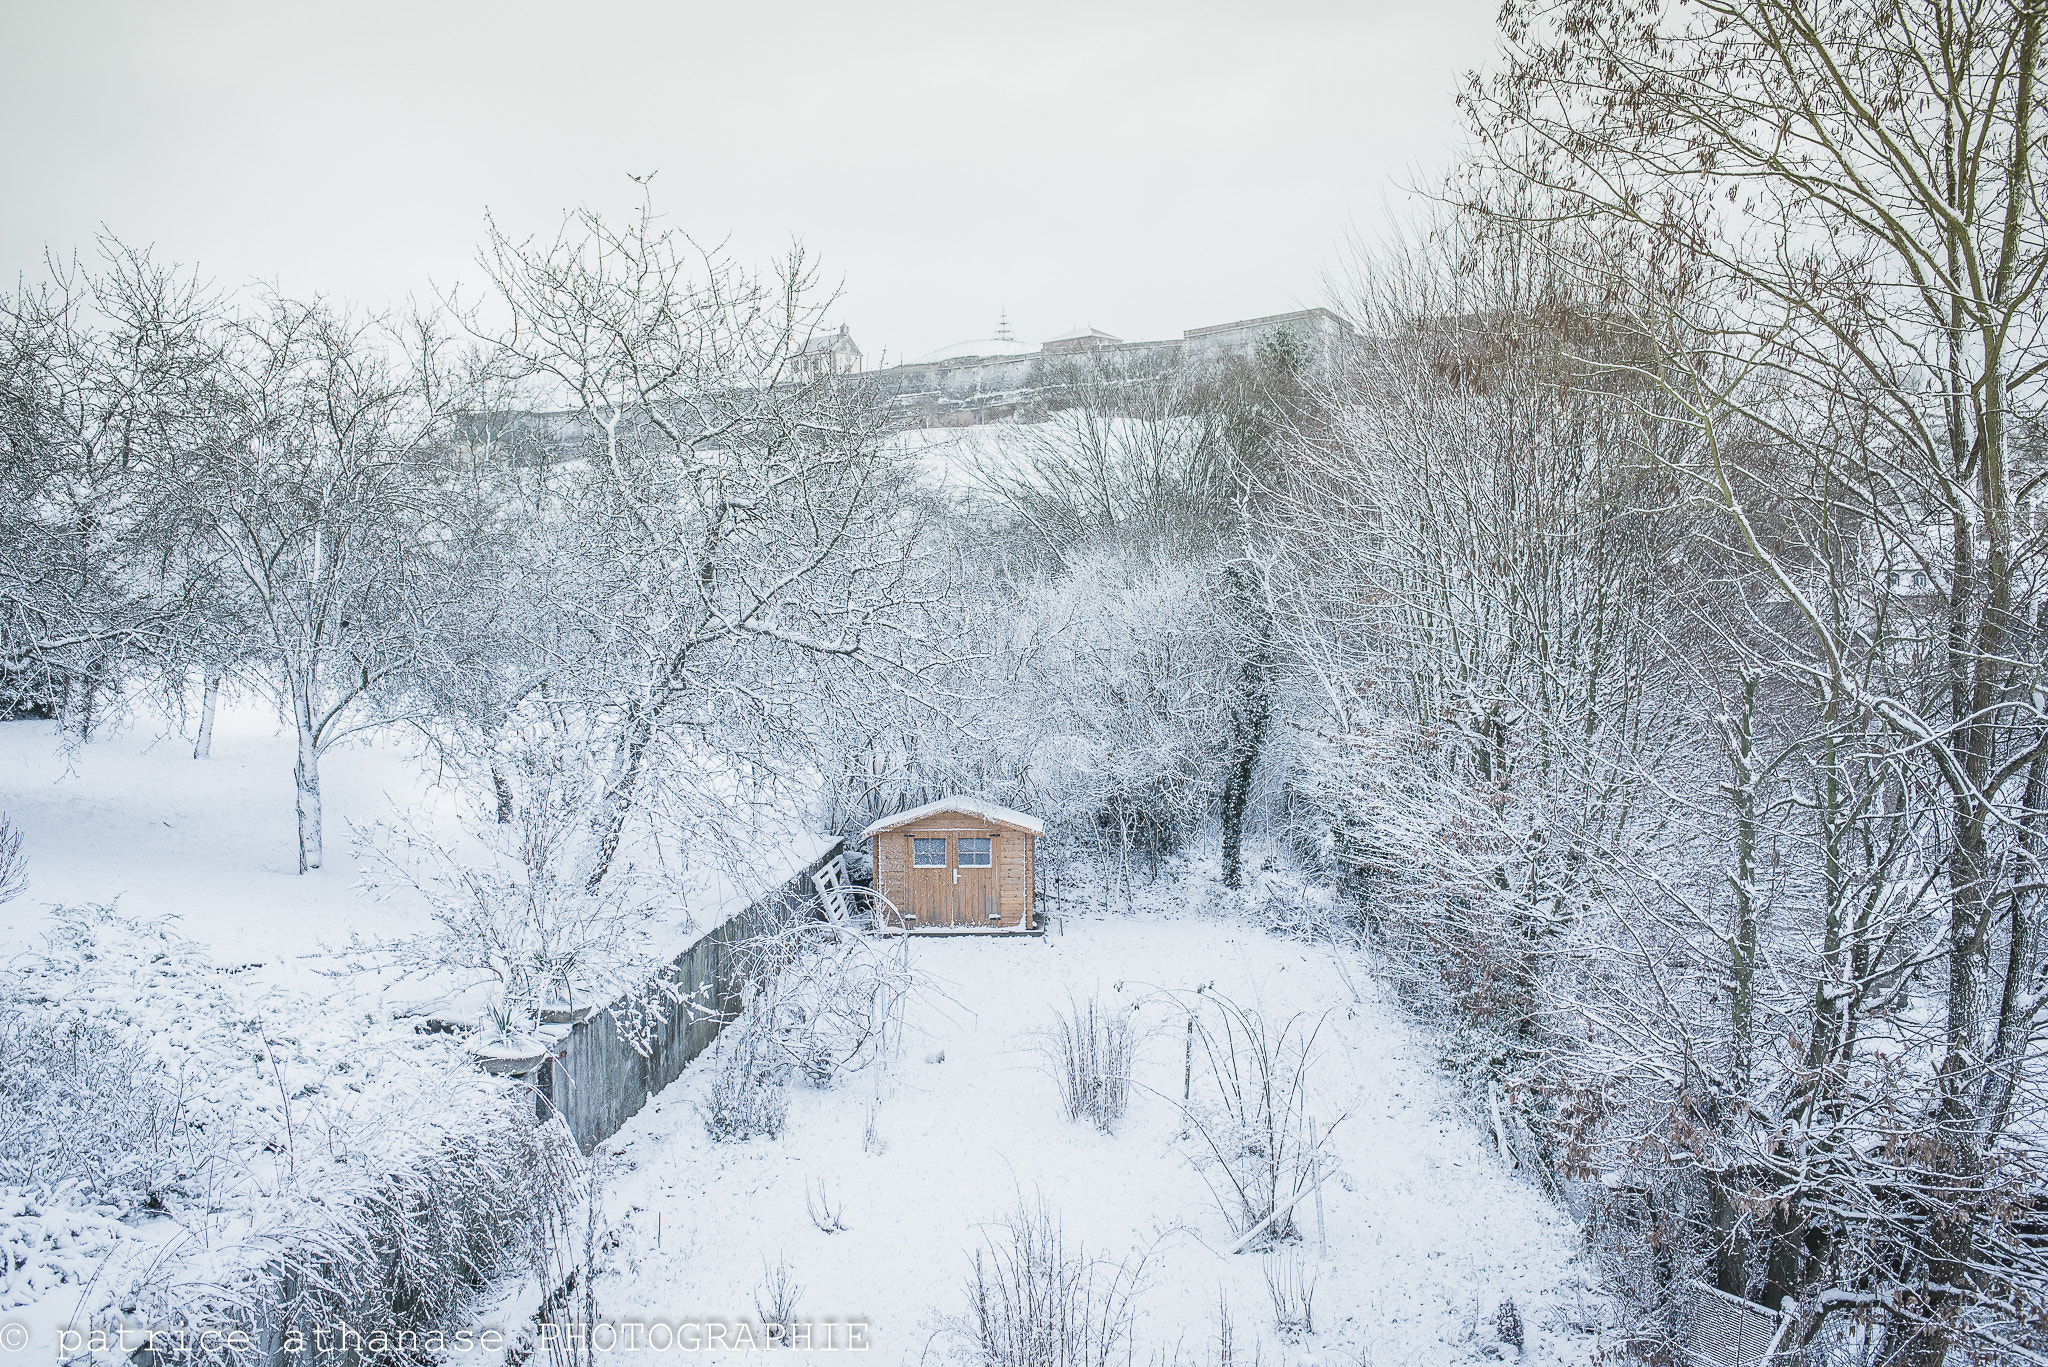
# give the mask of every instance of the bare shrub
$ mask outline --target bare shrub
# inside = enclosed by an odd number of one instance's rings
[[[1234,1317],[1231,1312],[1226,1291],[1219,1285],[1217,1313],[1218,1325],[1213,1367],[1240,1367],[1241,1360]],[[1259,1367],[1263,1356],[1258,1345],[1254,1342],[1249,1367]]]
[[[1070,998],[1067,1010],[1059,1015],[1046,1048],[1068,1121],[1087,1121],[1107,1135],[1128,1111],[1135,1037],[1129,1012],[1107,1010],[1093,997],[1078,1005]]]
[[[918,982],[904,936],[879,936],[845,919],[822,921],[800,916],[776,921],[741,943],[735,954],[734,977],[752,988],[749,1007],[758,1027],[757,1049],[814,1087],[828,1087],[843,1074],[863,1068],[887,1056],[905,1001]]]
[[[888,1148],[887,1142],[881,1135],[879,1129],[879,1098],[869,1101],[866,1110],[862,1141],[863,1152],[875,1156],[883,1154]]]
[[[845,1231],[848,1227],[843,1223],[844,1203],[834,1206],[829,1196],[829,1191],[822,1178],[818,1180],[814,1197],[811,1184],[807,1179],[805,1188],[807,1212],[814,1226],[824,1233],[828,1234]]]
[[[1135,1296],[1141,1285],[1145,1258],[1137,1253],[1118,1261],[1088,1256],[1085,1247],[1068,1248],[1061,1223],[1041,1199],[1019,1209],[987,1234],[987,1249],[976,1251],[973,1275],[968,1282],[969,1320],[966,1330],[984,1367],[1101,1367],[1130,1354]]]
[[[1248,1356],[1239,1339],[1237,1325],[1229,1304],[1227,1293],[1219,1284],[1217,1308],[1217,1328],[1213,1346],[1198,1354],[1186,1352],[1184,1342],[1177,1343],[1171,1352],[1154,1352],[1148,1367],[1262,1367],[1264,1359],[1261,1345],[1255,1340],[1250,1344]]]
[[[22,832],[13,826],[6,814],[0,814],[0,905],[20,896],[27,889],[26,858],[22,848],[23,842]]]
[[[784,1080],[788,1071],[787,1060],[768,1046],[758,1020],[744,1018],[738,1028],[730,1031],[700,1107],[708,1135],[719,1143],[779,1137],[786,1122],[788,1103]]]
[[[1308,1079],[1322,1017],[1293,1016],[1275,1027],[1262,1013],[1214,993],[1204,993],[1206,1009],[1190,1013],[1207,1087],[1185,1103],[1186,1129],[1198,1142],[1196,1161],[1233,1228],[1249,1246],[1266,1246],[1295,1239],[1295,1206],[1310,1193],[1331,1133],[1344,1117],[1319,1124],[1310,1117]]]
[[[1318,1275],[1306,1270],[1298,1254],[1267,1258],[1263,1271],[1278,1331],[1283,1338],[1298,1339],[1314,1332],[1313,1307]]]
[[[794,1273],[785,1255],[780,1254],[772,1266],[763,1259],[764,1277],[752,1295],[757,1314],[762,1326],[764,1342],[769,1346],[788,1346],[791,1338],[791,1326],[796,1317],[796,1305],[805,1288],[795,1280]]]

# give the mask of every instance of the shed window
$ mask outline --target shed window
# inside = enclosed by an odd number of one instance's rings
[[[944,867],[946,863],[946,840],[942,838],[913,838],[913,867]]]
[[[988,867],[992,864],[991,849],[991,839],[987,837],[975,838],[963,838],[958,841],[958,862],[961,867]]]

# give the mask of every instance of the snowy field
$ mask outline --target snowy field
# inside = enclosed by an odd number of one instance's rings
[[[143,920],[171,917],[175,933],[207,947],[218,963],[249,970],[251,983],[331,992],[335,950],[357,934],[370,941],[418,931],[421,901],[378,869],[361,839],[402,821],[460,850],[475,822],[476,796],[416,744],[366,738],[338,745],[321,760],[327,866],[307,876],[297,874],[292,780],[293,738],[270,708],[251,702],[221,709],[209,758],[193,760],[190,735],[167,716],[133,715],[84,746],[61,747],[51,722],[0,721],[0,809],[23,834],[29,886],[22,897],[0,906],[0,957],[35,945],[54,906],[117,905],[123,916]],[[674,950],[803,866],[823,848],[818,839],[780,831],[775,835],[779,856],[737,873],[725,865],[677,870],[687,914],[665,928]],[[358,981],[374,1007],[401,1012],[443,1009],[449,983]],[[643,838],[637,848],[648,865],[679,858],[674,845],[651,849]],[[370,877],[386,885],[376,897],[362,889]]]
[[[1512,1296],[1526,1325],[1526,1362],[1590,1362],[1605,1312],[1568,1217],[1495,1157],[1458,1110],[1450,1086],[1359,955],[1279,938],[1230,915],[1164,910],[1078,916],[1044,939],[946,939],[913,944],[930,987],[909,1010],[907,1038],[897,1062],[822,1091],[796,1086],[783,1136],[734,1144],[709,1141],[698,1106],[710,1069],[702,1059],[614,1139],[607,1214],[618,1235],[597,1285],[600,1318],[620,1324],[755,1319],[767,1267],[784,1260],[800,1287],[799,1320],[867,1322],[876,1363],[951,1362],[967,1345],[955,1332],[975,1251],[1001,1238],[995,1223],[1041,1197],[1088,1253],[1145,1258],[1135,1332],[1136,1362],[1216,1363],[1219,1302],[1235,1320],[1236,1363],[1381,1364],[1476,1362],[1503,1354],[1492,1327],[1499,1300]],[[1234,1238],[1179,1133],[1185,1013],[1172,997],[1205,985],[1274,1019],[1327,1012],[1310,1078],[1318,1120],[1341,1116],[1322,1211],[1303,1205],[1301,1243],[1273,1253],[1230,1255]],[[1142,1039],[1130,1112],[1113,1136],[1065,1120],[1041,1045],[1058,1009],[1092,994],[1135,1011]],[[1314,1333],[1280,1338],[1264,1275],[1292,1259],[1314,1283]],[[846,1229],[821,1233],[808,1211],[822,1187]],[[1184,886],[1198,898],[1218,890],[1192,876]]]
[[[267,709],[253,705],[221,711],[210,758],[193,760],[190,740],[164,718],[133,717],[89,744],[61,749],[52,723],[32,720],[0,722],[0,809],[23,834],[29,885],[23,897],[0,907],[0,944],[14,951],[35,940],[51,906],[118,905],[125,915],[146,919],[174,915],[180,934],[211,946],[222,961],[255,962],[280,970],[357,929],[369,935],[403,932],[415,910],[401,902],[380,904],[355,890],[365,868],[352,849],[347,822],[386,822],[402,810],[438,829],[451,829],[456,794],[397,745],[364,743],[336,747],[323,759],[322,776],[328,811],[328,867],[306,878],[296,874],[291,736]]]

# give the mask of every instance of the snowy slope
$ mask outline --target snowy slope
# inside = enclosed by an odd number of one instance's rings
[[[117,905],[128,918],[176,917],[176,933],[206,946],[221,965],[255,967],[252,981],[327,994],[334,986],[322,973],[353,934],[373,941],[419,931],[423,911],[416,893],[383,877],[384,895],[371,897],[360,885],[375,869],[359,848],[354,830],[405,821],[460,850],[465,800],[453,775],[394,738],[361,738],[336,746],[322,759],[326,867],[304,876],[296,873],[291,736],[266,706],[250,703],[221,709],[210,758],[193,760],[190,740],[170,719],[144,714],[83,746],[63,747],[48,721],[0,721],[0,809],[23,834],[30,886],[22,897],[0,906],[0,958],[37,943],[53,906]],[[662,958],[813,860],[824,845],[815,835],[778,829],[758,867],[736,870],[717,864],[690,868]],[[356,983],[390,1011],[438,1009],[454,985],[413,981],[400,985]],[[677,832],[671,843],[688,844],[691,833]]]
[[[194,761],[189,738],[146,715],[86,745],[62,749],[48,721],[0,722],[0,808],[23,833],[30,885],[24,897],[0,907],[0,945],[15,947],[33,938],[50,905],[119,904],[132,917],[178,916],[180,933],[213,946],[223,960],[277,962],[315,951],[320,941],[359,926],[369,933],[402,930],[410,915],[403,906],[376,907],[353,890],[361,871],[351,851],[346,821],[387,821],[402,808],[444,826],[454,795],[394,746],[366,743],[337,746],[322,763],[328,867],[304,878],[296,874],[291,737],[264,708],[248,706],[221,710],[210,759]]]

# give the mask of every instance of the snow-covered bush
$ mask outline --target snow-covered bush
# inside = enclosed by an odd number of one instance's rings
[[[787,1117],[788,1103],[785,1083],[790,1067],[788,1059],[771,1043],[758,1019],[746,1019],[722,1038],[716,1063],[700,1106],[707,1133],[718,1142],[741,1142],[756,1138],[779,1138]]]
[[[60,910],[42,948],[18,958],[0,980],[8,1055],[0,1063],[7,1131],[4,1251],[17,1273],[6,1293],[15,1304],[61,1292],[75,1300],[78,1328],[108,1327],[126,1313],[158,1326],[247,1331],[257,1348],[238,1354],[223,1340],[189,1336],[177,1359],[311,1364],[317,1345],[288,1337],[313,1325],[376,1325],[424,1330],[451,1322],[485,1279],[511,1265],[529,1245],[540,1198],[527,1178],[570,1139],[559,1121],[537,1122],[530,1094],[478,1070],[450,1037],[419,1034],[408,1022],[339,1010],[278,986],[260,990],[157,922],[134,921],[106,908]]]
[[[169,1262],[137,1269],[123,1297],[147,1323],[189,1330],[169,1361],[252,1367],[262,1361],[310,1367],[327,1357],[310,1331],[321,1326],[375,1326],[396,1350],[401,1329],[423,1337],[451,1326],[489,1278],[517,1266],[536,1234],[538,1213],[570,1195],[533,1179],[555,1169],[576,1147],[560,1120],[538,1121],[528,1100],[508,1092],[458,1130],[422,1127],[378,1169],[262,1211],[256,1232],[210,1251],[182,1247]],[[243,1330],[256,1352],[235,1352],[227,1338],[203,1335],[208,1330]]]
[[[1135,1036],[1129,1012],[1108,1010],[1093,996],[1084,1003],[1069,1001],[1068,1010],[1059,1014],[1045,1046],[1067,1120],[1089,1122],[1104,1133],[1110,1133],[1125,1114],[1129,1100]]]
[[[762,917],[753,933],[734,943],[723,984],[702,984],[699,992],[737,991],[741,1005],[728,1013],[692,1000],[689,1005],[725,1027],[704,1099],[699,1103],[709,1135],[720,1141],[779,1136],[787,1110],[786,1085],[796,1077],[815,1087],[828,1087],[842,1074],[881,1060],[895,1047],[904,1000],[918,982],[904,937],[885,937],[845,919],[817,919],[808,906],[793,913]]]
[[[532,1163],[524,1175],[535,1227],[526,1249],[532,1278],[545,1291],[533,1321],[543,1340],[551,1367],[591,1367],[596,1360],[588,1333],[574,1328],[598,1322],[595,1281],[604,1240],[603,1195],[609,1165],[602,1147],[587,1158],[578,1151],[565,1126],[558,1121],[548,1128],[548,1143],[535,1147]],[[529,1345],[517,1342],[507,1359],[516,1360]]]
[[[19,896],[27,887],[27,860],[22,848],[23,840],[22,834],[4,813],[0,813],[0,905]]]
[[[92,1203],[80,1193],[81,1182],[69,1181],[34,1191],[11,1185],[0,1186],[0,1314],[86,1282],[97,1264],[130,1236],[130,1230],[116,1218],[115,1207]]]
[[[450,975],[491,986],[490,1017],[507,1037],[528,1033],[547,1008],[606,1002],[655,977],[662,948],[651,936],[655,900],[623,870],[593,889],[587,877],[591,790],[562,746],[537,742],[519,749],[511,760],[521,798],[507,822],[481,811],[470,815],[468,840],[457,847],[413,824],[362,830],[359,840],[377,870],[362,886],[376,894],[402,889],[422,899],[433,925],[420,933],[373,942],[357,939],[350,945],[358,965],[429,977]]]
[[[1105,1367],[1130,1357],[1135,1297],[1142,1286],[1145,1258],[1136,1253],[1116,1262],[1067,1243],[1060,1220],[1041,1199],[1021,1207],[986,1233],[986,1248],[976,1251],[973,1272],[967,1284],[969,1311],[960,1333],[970,1344],[978,1367]]]
[[[178,1150],[195,1136],[182,1114],[181,1078],[164,1079],[147,1049],[118,1030],[57,1004],[22,1000],[18,987],[0,993],[0,1186],[44,1193],[70,1186],[99,1202],[119,1204],[151,1200],[177,1163]]]

